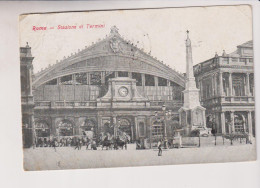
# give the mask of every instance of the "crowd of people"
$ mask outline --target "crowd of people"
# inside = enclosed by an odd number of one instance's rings
[[[81,149],[82,146],[86,146],[88,150],[89,145],[94,144],[94,139],[90,139],[87,137],[81,136],[83,137],[74,136],[70,136],[72,137],[38,137],[36,140],[36,147],[74,147],[77,149]]]

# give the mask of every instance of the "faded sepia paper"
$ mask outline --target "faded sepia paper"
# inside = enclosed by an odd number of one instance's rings
[[[256,159],[254,124],[254,94],[252,18],[251,6],[246,5],[231,6],[193,7],[110,11],[66,12],[62,13],[26,14],[20,16],[20,30],[21,64],[32,63],[33,66],[25,66],[21,70],[22,99],[24,103],[23,116],[24,168],[30,170],[65,169],[177,164],[194,163],[249,161]],[[192,63],[198,91],[199,103],[206,113],[195,120],[191,115],[187,115],[185,124],[181,124],[183,113],[179,110],[188,103],[194,103],[183,96],[185,90],[190,91],[187,87],[188,80],[186,66]],[[162,157],[157,155],[161,143],[163,151]],[[201,111],[190,109],[192,113],[200,115]],[[197,136],[196,130],[201,131]],[[192,57],[191,63],[188,57]],[[186,131],[187,126],[190,130]]]

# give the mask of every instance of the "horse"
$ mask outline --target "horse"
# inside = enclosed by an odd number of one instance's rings
[[[115,149],[121,148],[123,151],[124,146],[126,150],[127,148],[127,140],[123,140],[118,137],[119,138],[115,139],[114,149]]]
[[[113,140],[110,140],[106,139],[102,141],[101,142],[102,151],[104,147],[106,147],[106,150],[111,149],[112,149],[113,145],[114,145]]]

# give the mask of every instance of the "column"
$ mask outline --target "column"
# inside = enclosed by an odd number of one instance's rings
[[[148,120],[147,118],[147,126],[149,127],[147,127],[149,131],[148,132],[149,135],[146,136],[149,136],[149,140],[150,144],[149,142],[150,146],[150,150],[152,147],[152,123],[151,122],[152,116],[147,116]]]
[[[136,132],[135,130],[136,134],[136,140],[140,139],[139,138],[138,124],[137,117],[135,117],[135,128]]]
[[[76,82],[76,78],[75,74],[72,74],[72,83],[74,86]]]
[[[105,72],[103,70],[101,73],[101,84],[104,85],[105,83]]]
[[[157,100],[159,100],[158,95],[158,77],[156,76],[154,76],[155,86],[155,95],[154,99]]]
[[[57,80],[57,85],[60,85],[60,77],[58,77]]]
[[[204,100],[203,99],[203,80],[201,78],[200,83],[200,101]]]
[[[145,74],[142,73],[141,75],[142,79],[142,85],[144,88],[145,84]]]
[[[218,90],[217,86],[218,88],[217,81],[217,74],[218,73],[214,74],[214,84],[215,88],[214,86],[215,94],[216,97],[218,93],[217,94]]]
[[[158,77],[156,76],[154,76],[155,86],[156,88],[158,85]]]
[[[31,131],[32,129],[32,145],[34,149],[36,143],[36,141],[35,143],[36,137],[35,124],[34,119],[34,115],[33,114],[31,115],[30,116],[31,129],[32,127]]]
[[[29,95],[32,96],[33,95],[32,92],[32,73],[31,66],[27,68],[30,68],[28,69],[29,73],[28,71],[29,75]]]
[[[101,133],[103,129],[103,126],[102,117],[103,116],[99,115],[97,117],[97,126],[96,124],[97,128],[96,131],[97,129],[97,133],[95,134],[99,135],[99,133]]]
[[[167,139],[167,118],[165,112],[164,113],[164,138]]]
[[[90,73],[87,73],[87,85],[90,85]]]
[[[225,112],[220,112],[221,116],[221,122],[222,134],[225,134],[226,133],[225,126]]]
[[[54,136],[57,136],[58,134],[57,130],[56,129],[55,120],[56,118],[55,117],[51,117],[51,133],[50,134]]]
[[[211,84],[212,92],[211,97],[215,96],[215,82],[214,84],[215,78],[214,80],[215,74],[212,74],[212,77],[211,82],[212,80]]]
[[[232,78],[232,73],[229,73],[229,89],[230,91],[229,96],[233,96],[233,91]]]
[[[128,72],[128,77],[131,78],[132,78],[132,72]]]
[[[250,111],[248,111],[248,125],[249,135],[252,136],[253,135],[252,122],[252,112]]]
[[[221,72],[219,72],[219,82],[220,86],[219,84],[220,91],[219,89],[220,96],[223,96],[223,73]]]
[[[117,136],[117,120],[116,116],[113,116],[113,123],[112,121],[114,128],[114,136]]]
[[[119,77],[118,76],[118,71],[115,71],[115,78]]]
[[[171,84],[170,80],[167,80],[167,86],[171,86]]]
[[[77,135],[81,135],[82,133],[81,134],[80,130],[79,117],[74,117],[75,126],[74,129],[74,134]]]
[[[234,133],[235,132],[234,119],[234,111],[232,111],[230,112],[231,122],[231,133]]]
[[[250,89],[250,80],[249,76],[250,78],[250,73],[246,73],[246,94],[247,96],[251,96]]]

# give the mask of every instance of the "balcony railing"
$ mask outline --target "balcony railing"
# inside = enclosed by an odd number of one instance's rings
[[[218,61],[220,65],[223,64],[238,65],[252,65],[253,67],[253,58],[244,58],[228,57],[219,57],[219,60]]]
[[[254,103],[255,99],[254,101],[254,96],[225,96],[219,97],[221,96],[217,96],[213,97],[210,97],[212,98],[205,99],[201,101],[203,106],[208,105],[214,105],[220,103]]]
[[[43,107],[44,108],[48,107],[49,108],[65,108],[69,107],[67,108],[88,107],[95,107],[97,106],[96,102],[90,101],[82,102],[66,101],[57,101],[53,102],[47,101],[38,101],[40,102],[35,102],[35,106],[39,108]]]

